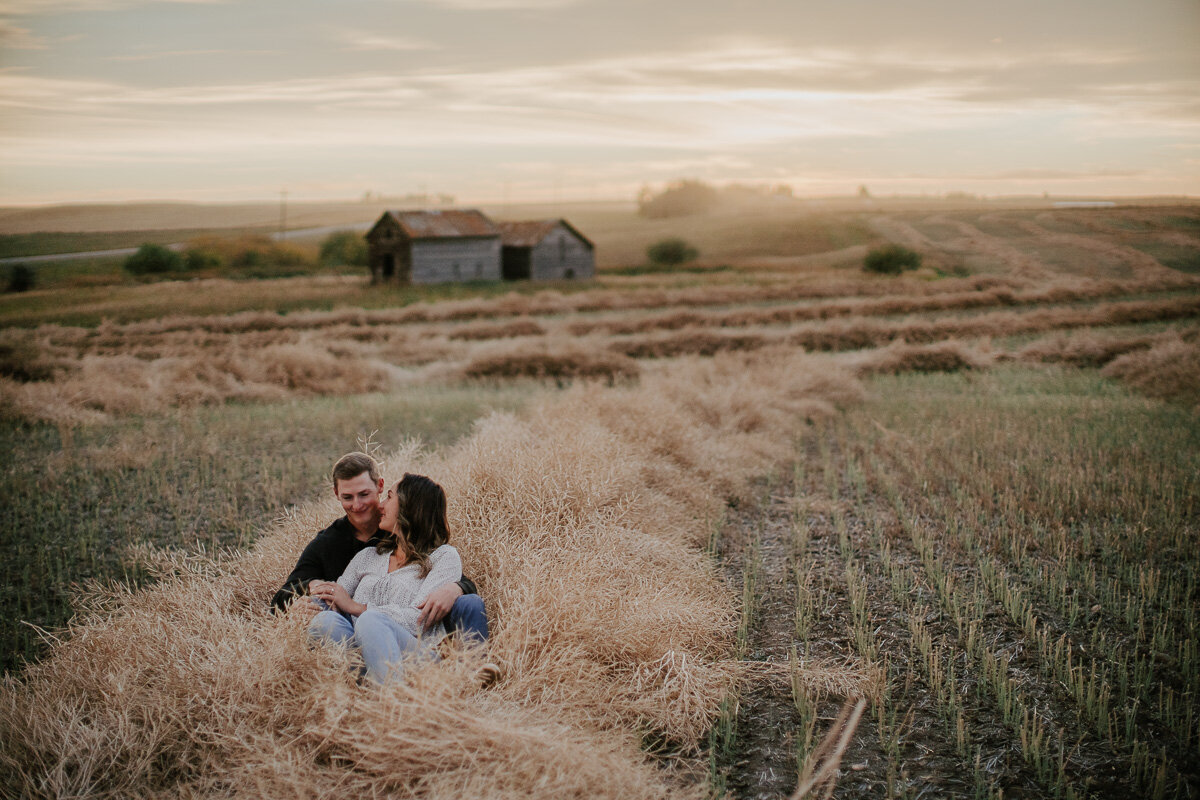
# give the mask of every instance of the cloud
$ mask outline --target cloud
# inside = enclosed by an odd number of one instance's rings
[[[30,30],[0,19],[0,41],[5,49],[34,50],[46,50],[49,45],[45,38],[33,35]]]
[[[462,10],[484,10],[488,11],[509,10],[547,10],[558,9],[578,5],[585,0],[421,0],[424,2],[433,5]]]
[[[136,62],[178,57],[227,54],[236,53],[243,55],[251,53],[267,54],[272,51],[234,51],[218,49],[197,49],[195,50],[179,50],[137,54],[127,54],[108,56],[106,60],[117,62]]]
[[[344,51],[424,51],[441,49],[438,45],[428,41],[412,37],[402,36],[389,36],[360,31],[347,31],[340,38],[345,44]]]
[[[115,11],[155,3],[184,4],[193,5],[226,4],[234,0],[6,0],[0,12],[9,16],[49,15],[81,11]]]

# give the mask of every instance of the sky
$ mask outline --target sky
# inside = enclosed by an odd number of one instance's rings
[[[640,189],[687,177],[712,183],[787,184],[797,196],[848,195],[865,185],[874,195],[964,192],[982,195],[1129,196],[1200,194],[1200,0],[470,0],[0,0],[0,205],[141,200],[240,201],[349,199],[423,192],[453,194],[461,203],[633,199]]]

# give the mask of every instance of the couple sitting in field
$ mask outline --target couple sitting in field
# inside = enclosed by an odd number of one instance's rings
[[[489,633],[484,607],[473,582],[463,576],[458,551],[449,544],[445,494],[439,485],[427,477],[407,474],[384,494],[384,482],[375,459],[365,453],[350,453],[338,460],[332,474],[334,491],[346,513],[307,544],[291,574],[271,602],[280,609],[307,592],[307,601],[320,609],[308,627],[312,637],[357,646],[361,651],[367,679],[379,685],[400,678],[404,656],[433,655],[434,648],[451,632],[469,642],[485,642]],[[498,676],[498,669],[489,663],[479,672],[482,683],[489,683]]]

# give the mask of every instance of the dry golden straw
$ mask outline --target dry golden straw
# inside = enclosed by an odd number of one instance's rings
[[[654,766],[639,746],[639,732],[652,731],[687,748],[696,747],[744,669],[731,659],[736,602],[700,547],[726,499],[751,496],[749,480],[791,455],[805,421],[862,396],[850,373],[789,351],[763,353],[685,361],[628,387],[579,386],[547,399],[524,416],[489,416],[462,445],[432,458],[404,448],[389,459],[388,473],[419,469],[445,485],[454,539],[489,608],[495,631],[488,656],[504,667],[504,678],[486,692],[473,689],[479,653],[460,652],[437,665],[411,669],[403,686],[384,690],[357,687],[347,650],[309,645],[301,612],[272,618],[264,607],[309,535],[339,512],[328,502],[304,506],[265,534],[248,553],[145,555],[159,582],[144,591],[94,585],[81,594],[78,617],[40,663],[7,680],[0,694],[0,785],[18,797],[525,797],[529,798],[702,796],[703,789]]]

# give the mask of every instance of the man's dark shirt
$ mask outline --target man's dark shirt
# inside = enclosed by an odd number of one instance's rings
[[[365,542],[356,539],[356,530],[346,517],[342,517],[321,532],[305,547],[295,567],[280,590],[273,596],[272,605],[281,610],[294,598],[306,593],[308,584],[314,580],[332,581],[339,578],[355,555],[366,547],[375,545],[378,541],[378,534]],[[477,593],[476,586],[470,579],[463,577],[458,583],[464,595]]]

